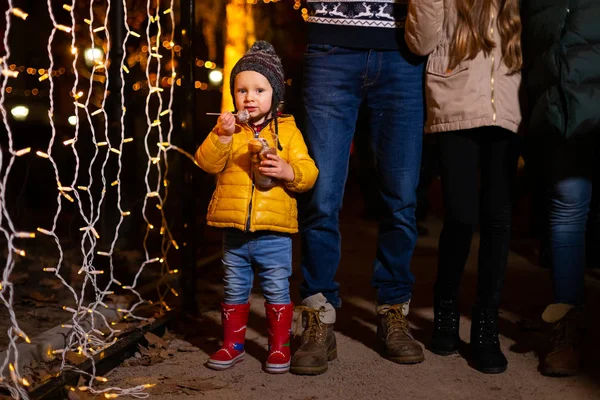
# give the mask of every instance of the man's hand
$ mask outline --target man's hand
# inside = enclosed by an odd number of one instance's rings
[[[223,112],[219,117],[217,122],[218,134],[220,136],[229,136],[229,137],[233,135],[235,130],[235,118],[231,112]]]
[[[259,171],[266,176],[277,178],[287,182],[290,182],[294,180],[295,176],[294,172],[291,166],[285,161],[278,156],[271,154],[267,154],[267,159],[260,163]]]

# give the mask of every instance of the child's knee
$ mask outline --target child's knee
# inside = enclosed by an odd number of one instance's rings
[[[247,303],[250,296],[251,290],[251,286],[243,285],[238,285],[226,284],[224,290],[224,304],[243,304]]]
[[[289,282],[287,278],[282,279],[270,280],[261,281],[261,284],[266,302],[272,304],[289,304],[291,300],[289,292]]]

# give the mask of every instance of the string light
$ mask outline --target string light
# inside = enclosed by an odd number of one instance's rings
[[[60,272],[64,256],[59,238],[54,234],[64,198],[76,204],[86,226],[82,230],[81,248],[83,257],[81,270],[93,286],[97,286],[96,275],[110,273],[109,285],[115,282],[112,256],[122,219],[131,213],[121,209],[120,181],[122,145],[133,139],[124,137],[124,118],[121,119],[121,140],[118,146],[107,141],[110,151],[105,153],[101,171],[101,198],[97,198],[87,189],[93,185],[92,167],[99,157],[98,149],[101,143],[96,143],[96,137],[100,135],[90,117],[105,114],[104,108],[109,82],[109,76],[95,77],[98,72],[107,68],[104,62],[99,62],[92,68],[86,99],[83,91],[78,90],[80,84],[77,63],[78,54],[75,44],[75,0],[62,6],[71,16],[71,26],[58,24],[54,16],[51,0],[47,0],[48,13],[53,27],[49,37],[47,47],[50,64],[49,69],[39,69],[39,82],[49,82],[49,92],[50,104],[48,112],[52,133],[47,150],[36,150],[35,155],[48,161],[54,170],[58,194],[53,225],[50,229],[36,228],[39,233],[54,238],[59,254],[57,265],[43,268],[44,272],[52,273],[72,292],[76,306],[62,308],[72,314],[72,322],[63,326],[70,329],[65,349],[48,351],[52,354],[63,354],[61,369],[65,367],[65,350],[76,348],[79,354],[90,357],[113,343],[109,338],[117,331],[112,330],[105,340],[105,334],[94,327],[95,319],[108,324],[104,316],[96,311],[97,306],[108,307],[103,301],[103,297],[114,292],[110,290],[95,290],[96,298],[91,304],[83,304],[84,296],[79,294],[61,277]],[[75,171],[72,183],[68,185],[60,184],[57,166],[52,155],[52,148],[57,135],[54,123],[54,79],[59,75],[55,74],[52,47],[57,31],[71,34],[71,53],[73,57],[73,71],[75,78],[73,85],[75,116],[80,112],[86,114],[91,132],[91,140],[97,148],[88,166],[88,177],[86,187],[76,183],[83,178],[79,171],[84,169],[76,147],[79,136],[81,118],[75,117],[75,136],[63,142],[64,146],[70,146],[75,157]],[[27,14],[13,7],[12,0],[9,0],[9,8],[6,14],[5,57],[1,60],[2,92],[0,100],[3,122],[8,132],[8,147],[10,158],[5,167],[2,153],[0,159],[1,182],[0,201],[3,213],[6,217],[0,226],[0,230],[6,237],[9,249],[14,253],[25,257],[25,251],[13,247],[13,238],[23,239],[36,237],[34,232],[16,232],[5,206],[5,186],[15,158],[27,155],[32,151],[30,147],[18,150],[13,149],[13,137],[5,107],[5,93],[9,92],[7,84],[9,79],[17,78],[19,73],[13,66],[9,66],[10,52],[7,39],[11,34],[11,16],[27,19]],[[116,154],[119,167],[116,178],[110,186],[117,187],[118,198],[117,203],[121,218],[115,229],[110,250],[106,252],[96,251],[96,240],[100,237],[94,226],[100,219],[100,210],[107,188],[105,170],[110,154]],[[18,326],[12,306],[12,285],[8,278],[14,266],[14,258],[9,253],[4,270],[0,295],[9,312],[12,325],[9,334],[8,359],[17,359],[16,337],[23,338],[27,343],[31,340]],[[110,12],[111,0],[106,3],[106,17],[100,27],[92,28],[94,20],[94,0],[90,1],[90,41],[95,44],[94,35],[103,32],[107,51],[105,60],[109,60],[111,44],[107,18]],[[16,368],[10,363],[10,379],[6,385],[13,397],[27,399],[27,392],[22,388],[31,384],[21,376]],[[126,395],[142,398],[148,396],[141,391],[153,385],[147,384],[128,389],[111,388],[110,398]],[[101,105],[96,111],[90,112],[91,97],[95,81],[103,85]],[[94,253],[110,258],[110,267],[107,271],[94,269],[92,265]],[[95,316],[91,319],[92,327],[87,332],[81,327],[82,318],[88,314]],[[123,47],[122,71],[128,72],[125,62],[127,51],[125,41]],[[143,263],[130,288],[134,291],[139,275],[148,261]],[[103,134],[108,139],[108,118],[104,118]],[[160,159],[159,155],[149,158],[148,165],[156,165]],[[128,316],[138,318],[133,313],[136,304],[128,310]],[[104,393],[87,386],[91,392]],[[87,195],[80,196],[75,187]],[[127,27],[129,34],[139,37]],[[151,20],[156,24],[160,19],[156,17]],[[125,103],[123,90],[120,102]],[[123,107],[123,117],[127,110]],[[127,9],[125,0],[122,6]],[[104,382],[99,376],[97,381]]]
[[[58,24],[53,11],[52,0],[47,0],[48,15],[53,23],[47,46],[49,68],[27,69],[28,74],[39,73],[38,81],[49,85],[49,105],[48,114],[52,133],[47,149],[36,150],[35,155],[49,163],[54,172],[57,187],[56,206],[52,227],[35,229],[38,233],[54,239],[59,255],[56,265],[42,268],[44,272],[52,273],[71,291],[75,305],[62,307],[73,317],[64,327],[70,329],[64,349],[48,350],[52,354],[63,354],[61,368],[66,368],[66,351],[76,349],[77,353],[89,358],[114,343],[116,330],[111,328],[108,336],[95,327],[97,321],[111,327],[96,307],[108,307],[102,299],[115,291],[109,290],[111,284],[117,284],[136,295],[139,301],[124,311],[124,318],[144,319],[135,315],[136,308],[147,302],[136,290],[139,278],[145,267],[155,263],[160,264],[162,275],[158,304],[170,310],[165,300],[168,295],[179,296],[164,277],[175,272],[168,267],[168,251],[179,248],[168,227],[163,208],[168,196],[168,150],[175,150],[194,161],[192,156],[171,143],[174,125],[172,111],[176,74],[174,64],[175,53],[182,49],[174,43],[175,29],[174,0],[164,9],[148,0],[146,34],[149,57],[146,63],[146,105],[147,129],[144,140],[147,158],[147,167],[145,176],[146,190],[142,212],[148,228],[143,243],[145,258],[131,284],[125,286],[114,277],[113,253],[123,219],[132,213],[121,208],[121,180],[123,144],[131,142],[134,138],[125,138],[125,74],[130,73],[127,63],[127,42],[130,36],[141,38],[140,34],[131,30],[127,22],[128,17],[126,0],[122,0],[126,37],[122,44],[123,54],[120,67],[121,79],[121,103],[120,142],[108,136],[109,119],[105,107],[110,82],[108,74],[104,74],[113,44],[108,27],[108,15],[115,0],[90,0],[89,17],[84,20],[89,26],[89,39],[93,47],[97,40],[96,35],[102,34],[106,54],[91,67],[88,83],[80,81],[76,37],[83,31],[76,29],[75,0],[61,8],[70,14],[71,26]],[[12,354],[16,360],[16,337],[30,342],[29,337],[19,328],[12,307],[12,285],[8,278],[14,266],[14,253],[25,257],[25,251],[14,247],[12,240],[34,238],[36,233],[16,231],[5,207],[5,186],[15,158],[27,155],[33,150],[29,147],[17,150],[13,148],[13,137],[4,105],[9,79],[16,79],[25,68],[8,65],[10,54],[8,38],[11,34],[11,17],[27,20],[27,13],[13,7],[13,0],[8,0],[9,8],[6,14],[5,57],[0,61],[2,89],[0,109],[8,134],[8,162],[0,152],[0,202],[5,220],[0,219],[0,230],[5,236],[10,250],[3,273],[0,297],[9,311],[12,326],[9,332],[8,360]],[[74,136],[61,142],[72,149],[75,161],[73,180],[64,186],[59,180],[59,171],[52,152],[54,143],[58,136],[55,125],[55,81],[65,68],[55,70],[53,48],[55,36],[65,33],[71,35],[72,72],[75,78],[73,84]],[[56,229],[64,199],[75,204],[83,221],[81,244],[82,265],[79,272],[94,286],[95,299],[90,303],[85,305],[83,293],[78,293],[61,276],[64,254]],[[105,232],[111,242],[110,248],[99,251],[97,247],[100,236],[94,227],[98,223],[107,190],[116,190],[119,218],[113,233]],[[160,211],[160,230],[162,242],[158,257],[149,253],[148,240],[155,223],[150,222],[149,201]],[[148,397],[142,391],[154,385],[148,384],[126,389],[116,388],[97,390],[90,385],[79,388],[110,398],[128,395],[139,398]],[[80,122],[88,120],[90,137],[95,149],[87,166],[79,156]],[[27,398],[27,393],[22,387],[31,384],[10,364],[10,382],[7,386],[13,397]],[[118,166],[116,176],[106,179],[106,165],[111,157],[116,157]],[[162,60],[167,59],[169,82],[168,92],[159,86],[163,72]],[[95,269],[93,264],[95,255],[108,258],[108,269]],[[93,18],[97,2],[105,9],[105,18],[99,22]],[[99,196],[89,189],[98,185],[93,173],[101,162]],[[96,276],[106,273],[110,278],[105,288],[99,288]],[[101,94],[100,105],[94,101],[95,111],[91,110],[93,93]],[[92,327],[83,328],[81,323],[89,314]],[[105,382],[102,378],[87,373],[94,381]],[[104,114],[103,128],[96,117]],[[100,153],[101,146],[108,146],[109,151]],[[165,34],[166,24],[170,25],[170,34]],[[160,47],[164,35],[167,45]],[[82,374],[87,374],[74,367],[70,367]],[[162,48],[170,52],[161,54]],[[151,38],[150,31],[157,33]]]

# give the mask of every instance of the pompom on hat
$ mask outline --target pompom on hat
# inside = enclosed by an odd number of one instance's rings
[[[230,80],[230,89],[233,97],[235,98],[234,87],[236,77],[238,73],[245,71],[254,71],[259,73],[266,77],[273,89],[274,95],[276,100],[273,105],[274,109],[278,102],[283,101],[285,89],[284,82],[284,70],[280,59],[276,53],[274,48],[269,42],[260,40],[255,42],[245,55],[238,61],[232,70]]]

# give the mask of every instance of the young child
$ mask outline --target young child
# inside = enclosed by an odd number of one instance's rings
[[[427,132],[439,132],[440,170],[446,214],[439,242],[438,274],[434,289],[434,330],[430,350],[441,355],[456,353],[459,341],[459,295],[461,278],[470,251],[471,241],[476,224],[480,221],[480,236],[477,295],[473,309],[470,344],[475,368],[484,373],[501,373],[507,369],[507,361],[500,348],[498,337],[498,311],[509,251],[511,222],[511,194],[518,156],[516,141],[521,119],[519,96],[522,60],[520,39],[521,29],[518,0],[410,0],[405,33],[405,37],[411,50],[420,55],[429,55],[426,71]]]
[[[293,192],[303,192],[312,188],[319,173],[292,116],[277,115],[277,107],[284,97],[284,76],[281,62],[270,43],[258,41],[234,67],[231,73],[231,90],[238,113],[238,119],[230,112],[222,113],[215,127],[195,153],[195,158],[200,167],[208,173],[217,174],[217,185],[208,209],[207,225],[223,228],[223,255],[225,294],[222,310],[224,337],[222,348],[208,358],[208,367],[219,370],[224,370],[243,360],[246,325],[250,306],[248,301],[253,283],[253,265],[257,267],[266,302],[265,307],[269,330],[269,352],[265,370],[271,373],[284,373],[289,370],[290,360],[289,338],[293,314],[293,305],[290,300],[288,280],[292,271],[292,244],[290,235],[298,230],[297,207]]]

